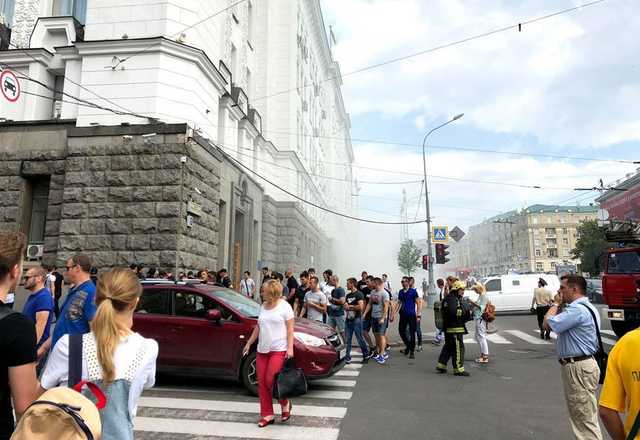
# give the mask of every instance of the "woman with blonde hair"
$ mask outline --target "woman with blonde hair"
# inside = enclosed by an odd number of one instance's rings
[[[91,324],[91,332],[82,336],[82,372],[81,379],[96,383],[101,386],[108,398],[107,405],[100,413],[102,424],[102,440],[133,440],[133,420],[136,414],[137,404],[143,390],[152,387],[155,382],[156,359],[158,354],[158,345],[156,341],[145,338],[131,330],[133,325],[133,314],[142,293],[142,287],[135,273],[125,268],[114,268],[100,275],[97,284],[96,298],[97,312]],[[65,335],[56,343],[41,379],[41,386],[45,389],[67,384],[69,377],[69,358],[70,344],[69,335]]]
[[[263,300],[257,324],[254,329],[243,350],[243,357],[248,354],[257,339],[257,352],[256,365],[261,417],[257,425],[261,428],[274,423],[273,398],[273,386],[276,374],[281,370],[287,358],[293,358],[294,313],[290,305],[282,296],[283,286],[277,279],[267,280],[262,286],[261,293]],[[281,421],[285,422],[290,419],[292,406],[291,400],[285,399],[278,402],[281,406]]]
[[[475,323],[475,337],[480,349],[480,357],[474,360],[477,363],[489,363],[489,353],[486,335],[487,335],[487,325],[482,316],[488,302],[485,286],[480,283],[476,283],[472,288],[478,295],[477,301],[469,301],[473,308],[473,316]]]

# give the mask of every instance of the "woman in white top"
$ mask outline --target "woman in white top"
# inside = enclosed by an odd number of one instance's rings
[[[476,302],[469,301],[472,305],[473,316],[475,323],[475,338],[479,345],[480,351],[480,357],[474,360],[477,363],[489,363],[489,351],[486,337],[487,333],[487,324],[482,317],[482,315],[488,303],[488,299],[484,285],[477,283],[472,288],[478,295]]]
[[[91,324],[91,332],[82,337],[82,379],[99,384],[109,399],[107,405],[100,413],[102,424],[102,440],[133,440],[133,420],[136,414],[137,403],[143,390],[152,387],[155,382],[156,359],[158,354],[158,345],[156,341],[145,338],[131,330],[133,323],[133,314],[142,293],[142,288],[135,273],[125,268],[116,268],[102,274],[98,280],[96,295],[97,312]],[[45,389],[68,384],[69,335],[65,335],[56,344],[51,354],[41,380],[41,386]]]
[[[255,341],[258,340],[256,364],[261,417],[257,424],[261,428],[274,423],[273,398],[273,385],[276,374],[281,370],[287,358],[293,358],[293,346],[294,316],[292,308],[282,296],[282,284],[277,280],[268,280],[262,286],[262,297],[264,301],[262,305],[258,320],[258,324],[254,329],[244,348],[243,355],[247,355]],[[291,415],[292,404],[290,400],[280,400],[282,416],[281,421],[284,422],[288,421]]]

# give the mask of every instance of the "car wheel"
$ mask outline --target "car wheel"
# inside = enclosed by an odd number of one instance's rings
[[[248,354],[243,363],[241,369],[241,379],[244,386],[251,395],[258,396],[258,382],[257,378],[256,357],[256,352],[251,352],[253,353]]]

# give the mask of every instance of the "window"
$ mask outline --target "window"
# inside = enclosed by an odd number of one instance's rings
[[[564,245],[568,245],[569,244],[568,239],[569,238],[563,238],[562,241]]]
[[[512,280],[512,285],[515,286],[520,286],[520,281],[518,280]]]
[[[52,12],[54,16],[72,16],[79,22],[84,25],[86,18],[87,0],[54,0]]]
[[[629,252],[618,252],[609,254],[608,261],[608,268],[607,272],[611,274],[621,274],[640,273],[640,253],[637,251],[631,251]]]
[[[3,19],[2,22],[6,27],[11,28],[13,23],[14,12],[15,6],[15,0],[0,0],[0,15],[4,17],[4,21]]]
[[[568,232],[568,228],[563,228],[562,231],[563,234],[567,234]]]
[[[144,290],[136,309],[136,313],[149,314],[158,314],[169,315],[171,314],[170,299],[170,291],[165,289],[150,289],[148,290]]]
[[[237,81],[238,53],[238,52],[234,44],[231,45],[230,62],[230,69],[232,77],[232,84],[233,84]]]
[[[37,180],[30,182],[31,192],[31,202],[29,228],[28,238],[30,243],[44,243],[46,221],[47,217],[50,180],[47,178],[45,179]]]
[[[494,279],[489,281],[485,285],[487,292],[496,292],[501,291],[501,280],[499,279]]]
[[[557,258],[558,256],[558,250],[555,248],[549,248],[551,249],[547,249],[547,257],[552,258]]]
[[[545,271],[544,270],[544,266],[542,262],[537,262],[536,265],[536,271],[541,272]]]
[[[253,30],[254,24],[254,8],[252,2],[248,2],[247,28],[249,45],[253,50],[252,43],[253,45],[254,28]]]
[[[207,296],[192,292],[186,291],[174,291],[174,315],[179,316],[197,318],[205,318],[208,310],[220,310],[223,320],[228,321],[236,320],[236,319],[232,312]]]
[[[536,257],[540,257],[541,255],[541,250],[539,249],[535,249],[535,253]]]
[[[551,269],[554,270],[555,270],[556,266],[556,262],[551,262],[550,265],[551,265]]]

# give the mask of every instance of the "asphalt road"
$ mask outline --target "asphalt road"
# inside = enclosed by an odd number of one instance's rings
[[[466,343],[465,368],[471,373],[471,377],[456,377],[451,374],[451,365],[447,375],[436,374],[434,370],[440,348],[426,342],[423,352],[417,353],[415,361],[406,358],[395,349],[389,361],[384,365],[373,364],[366,367],[359,379],[345,419],[342,425],[340,440],[406,438],[433,440],[466,438],[500,440],[525,439],[565,440],[571,438],[560,375],[560,366],[555,357],[554,344],[541,342],[535,331],[537,324],[534,314],[504,316],[499,315],[494,325],[500,330],[491,336],[496,342],[489,342],[491,363],[479,366],[472,361],[479,355],[478,343]],[[433,331],[432,313],[423,324],[423,331]],[[473,339],[473,323],[468,323],[470,334],[466,338]],[[610,342],[614,343],[615,336],[605,335]],[[609,330],[608,323],[603,322],[603,329]]]

